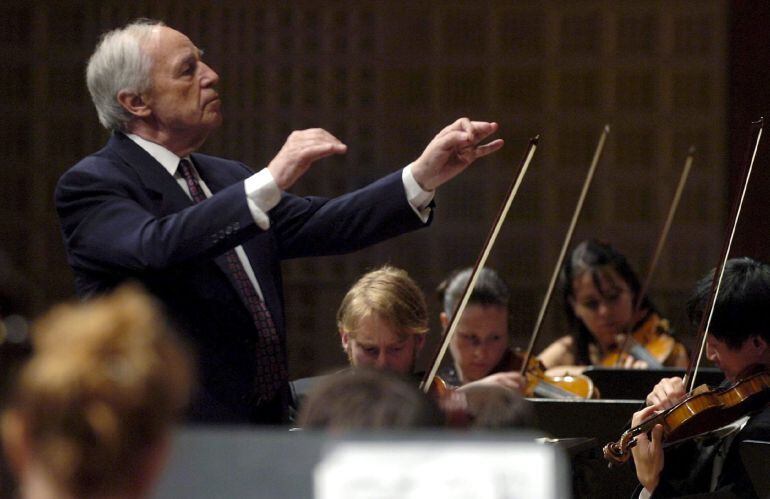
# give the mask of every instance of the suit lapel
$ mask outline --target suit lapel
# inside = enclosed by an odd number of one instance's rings
[[[159,214],[165,215],[177,212],[192,205],[192,202],[180,187],[175,179],[147,152],[122,133],[114,133],[109,142],[108,147],[113,151],[131,168],[136,172],[145,190],[160,199]]]
[[[173,214],[193,205],[193,203],[180,187],[176,181],[153,157],[122,133],[115,133],[110,139],[108,148],[115,152],[126,164],[136,172],[146,191],[159,198],[159,214]],[[243,246],[261,289],[267,306],[279,331],[283,331],[283,319],[279,296],[270,263],[271,258],[260,258],[259,255],[266,256],[272,252],[271,238],[266,233],[257,236],[244,243]],[[204,156],[193,153],[192,157],[199,174],[213,195],[228,186],[233,182]],[[245,305],[236,285],[233,281],[224,255],[220,255],[213,260],[230,282],[236,294]]]

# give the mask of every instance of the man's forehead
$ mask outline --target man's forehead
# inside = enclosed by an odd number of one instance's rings
[[[401,344],[405,343],[409,338],[409,334],[397,335],[389,332],[387,333],[380,331],[359,331],[356,335],[354,339],[360,346],[387,346]]]
[[[184,58],[190,55],[195,55],[201,53],[198,48],[187,36],[180,32],[171,28],[164,26],[158,26],[153,29],[152,34],[146,43],[147,50],[152,54],[161,56],[171,62]]]

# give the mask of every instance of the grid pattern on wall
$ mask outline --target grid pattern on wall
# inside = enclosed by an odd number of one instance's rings
[[[534,0],[373,1],[369,0],[222,2],[156,0],[40,1],[6,1],[0,8],[0,87],[4,119],[0,127],[0,244],[32,279],[39,307],[72,295],[72,286],[53,209],[52,190],[59,175],[83,156],[100,148],[107,136],[98,124],[83,81],[84,65],[100,33],[139,16],[159,18],[188,34],[205,52],[205,58],[220,74],[226,122],[206,143],[205,152],[241,159],[256,168],[267,164],[291,130],[318,126],[328,129],[349,145],[348,155],[320,162],[292,189],[296,194],[332,196],[351,190],[414,160],[438,129],[462,115],[499,121],[506,147],[439,190],[434,226],[351,255],[288,261],[284,266],[291,372],[300,377],[344,363],[336,334],[335,311],[347,287],[364,271],[387,262],[407,269],[428,294],[449,270],[472,264],[530,137],[540,133],[541,146],[491,257],[490,265],[500,270],[513,288],[513,329],[517,339],[529,334],[600,130],[608,122],[613,129],[577,229],[576,240],[594,236],[614,242],[643,276],[689,146],[697,146],[696,162],[651,291],[659,307],[684,331],[682,305],[693,281],[715,263],[726,209],[726,1]],[[564,329],[557,296],[545,321],[543,344]],[[437,301],[428,298],[433,317],[439,313]]]

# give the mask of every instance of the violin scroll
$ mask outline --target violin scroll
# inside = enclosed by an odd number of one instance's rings
[[[622,434],[618,442],[611,442],[605,445],[602,450],[604,458],[608,461],[608,467],[612,467],[616,465],[621,465],[628,461],[631,455],[630,451],[636,444],[635,436],[630,429]]]

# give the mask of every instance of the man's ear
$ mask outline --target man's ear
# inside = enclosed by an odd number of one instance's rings
[[[341,343],[343,350],[347,353],[348,351],[350,339],[349,333],[345,331],[341,328],[339,328],[339,332],[341,341]]]
[[[448,325],[449,321],[447,314],[445,312],[441,312],[440,315],[440,322],[443,329],[446,329]]]
[[[152,111],[142,96],[127,90],[122,90],[118,92],[117,99],[121,106],[134,116],[140,118],[145,118],[149,116]]]
[[[768,348],[768,343],[763,337],[759,336],[753,336],[751,339],[753,347],[761,354],[766,352]]]

